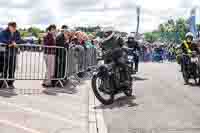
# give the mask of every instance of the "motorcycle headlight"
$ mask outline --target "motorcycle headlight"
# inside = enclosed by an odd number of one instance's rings
[[[133,56],[128,56],[128,59],[131,60],[133,59]]]
[[[191,60],[192,63],[198,62],[198,58],[196,57],[192,57]]]

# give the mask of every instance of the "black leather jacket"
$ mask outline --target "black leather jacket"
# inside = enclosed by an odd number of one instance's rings
[[[126,42],[128,47],[131,48],[133,48],[134,51],[140,51],[140,48],[138,42],[134,40],[134,41],[131,42],[129,41]]]
[[[111,51],[116,48],[120,48],[125,44],[123,40],[120,36],[114,35],[113,37],[108,40],[104,40],[102,43],[102,47],[103,51]]]

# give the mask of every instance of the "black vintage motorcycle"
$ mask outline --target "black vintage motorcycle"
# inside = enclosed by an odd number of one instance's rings
[[[186,84],[188,84],[189,83],[189,79],[193,78],[195,82],[196,85],[197,83],[198,85],[199,81],[198,82],[200,74],[199,63],[199,58],[196,52],[193,51],[191,55],[190,56],[185,54],[183,54],[183,61],[184,65],[183,63],[182,68],[183,66],[182,71],[183,78]]]
[[[120,49],[122,53],[122,55],[116,59],[114,59],[108,64],[104,64],[99,66],[97,72],[93,75],[92,82],[92,88],[95,95],[99,101],[103,104],[108,105],[113,103],[114,101],[115,95],[122,92],[127,96],[132,96],[132,80],[131,73],[128,63],[127,51],[123,49]],[[114,54],[115,53],[111,54],[114,55]]]

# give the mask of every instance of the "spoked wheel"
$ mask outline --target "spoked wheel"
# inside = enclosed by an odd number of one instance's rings
[[[98,74],[96,75],[94,75],[92,79],[92,88],[94,93],[96,97],[101,103],[105,105],[109,105],[113,103],[114,101],[114,94],[108,89],[110,88],[106,88],[106,87],[105,83],[106,84],[105,80],[98,76]]]

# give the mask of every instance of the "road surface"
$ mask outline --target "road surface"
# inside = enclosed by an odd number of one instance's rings
[[[84,133],[88,133],[88,91],[83,82],[75,88],[72,84],[68,84],[66,88],[60,89],[62,88],[52,88],[46,89],[41,87],[41,81],[16,81],[15,86],[16,86],[15,93],[6,89],[1,89],[0,92],[0,133],[78,133],[82,132]]]
[[[94,107],[97,109],[103,109],[103,114],[105,123],[109,133],[200,133],[200,87],[192,85],[190,86],[184,85],[181,75],[179,66],[174,63],[148,63],[146,64],[142,64],[140,71],[136,76],[136,82],[134,83],[134,87],[137,99],[135,100],[131,98],[119,97],[118,95],[117,101],[113,105],[105,106],[102,105]]]
[[[113,104],[108,106],[100,105],[94,105],[95,110],[103,110],[103,118],[109,133],[200,133],[200,87],[192,85],[190,86],[184,85],[179,66],[174,63],[146,63],[141,65],[140,71],[135,78],[134,87],[137,99],[123,97],[125,96],[121,94],[117,97],[117,101]],[[89,121],[88,114],[90,81],[84,82],[84,81],[75,88],[70,85],[63,89],[54,88],[46,90],[47,93],[41,93],[45,89],[41,87],[41,81],[16,81],[16,89],[17,95],[0,90],[0,132],[3,133],[88,133]],[[33,93],[27,95],[26,93]]]

